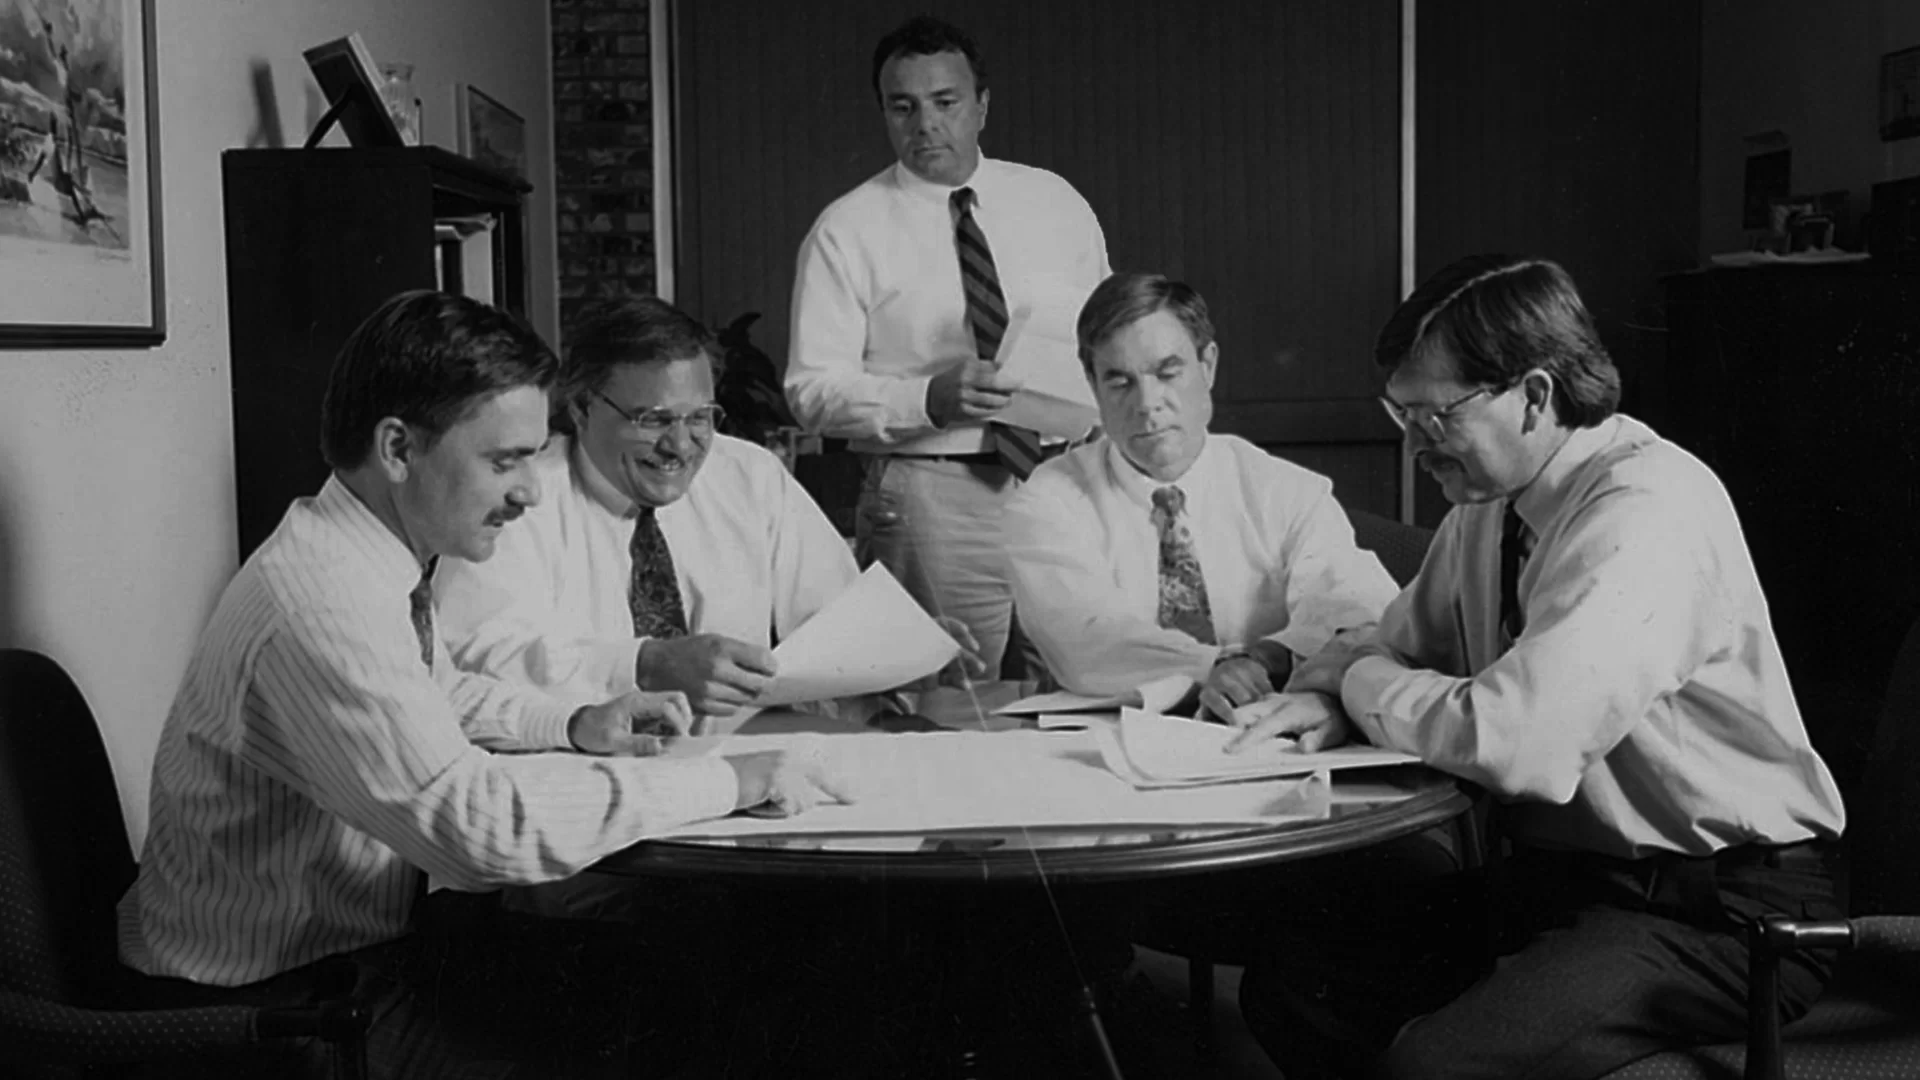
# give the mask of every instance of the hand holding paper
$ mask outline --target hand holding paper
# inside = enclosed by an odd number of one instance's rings
[[[997,356],[1000,377],[1015,387],[1006,406],[994,418],[1000,422],[1036,431],[1043,435],[1074,439],[1084,436],[1098,420],[1098,409],[1078,358],[1077,343],[1070,337],[1063,338],[1049,332],[1026,308],[1014,312]]]
[[[772,652],[779,671],[753,704],[765,707],[844,697],[890,690],[937,671],[958,655],[962,647],[913,600],[881,564],[870,566],[850,587],[810,618]]]
[[[1347,740],[1349,722],[1342,706],[1331,694],[1310,693],[1273,693],[1233,710],[1229,721],[1240,730],[1224,747],[1227,754],[1244,754],[1280,738],[1293,739],[1294,748],[1301,752],[1313,752],[1341,744]]]

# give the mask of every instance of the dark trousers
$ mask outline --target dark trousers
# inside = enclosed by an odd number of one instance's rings
[[[1775,849],[1751,844],[1711,858],[1660,857],[1636,860],[1522,849],[1506,862],[1492,895],[1506,909],[1497,965],[1482,977],[1464,947],[1435,951],[1434,942],[1485,942],[1475,900],[1490,891],[1481,873],[1373,883],[1396,903],[1424,914],[1368,927],[1352,917],[1381,907],[1377,899],[1311,930],[1315,939],[1302,948],[1273,952],[1246,972],[1241,1003],[1253,1033],[1293,1080],[1315,1076],[1585,1079],[1670,1047],[1740,1039],[1744,1033],[1748,959],[1744,928],[1767,914],[1823,919],[1840,915],[1826,853],[1812,844]],[[1783,1020],[1802,1015],[1826,983],[1828,958],[1808,953],[1782,963],[1780,994]]]
[[[671,934],[646,934],[629,925],[529,916],[501,910],[495,896],[440,892],[421,900],[415,934],[321,961],[248,986],[226,989],[167,979],[147,981],[146,1004],[153,1007],[235,1004],[296,1006],[344,996],[355,979],[373,1015],[366,1043],[372,1078],[611,1077],[667,1074],[711,1036],[723,1012],[702,945],[710,933],[684,925]],[[329,1076],[332,1050],[309,1039],[258,1046],[218,1059],[151,1071],[148,1075],[170,1077]]]

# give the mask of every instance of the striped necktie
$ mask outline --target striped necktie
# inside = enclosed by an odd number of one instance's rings
[[[971,188],[956,189],[949,200],[956,217],[955,238],[966,305],[966,318],[975,342],[978,357],[993,362],[1008,325],[1008,312],[990,248],[971,211],[977,196]],[[987,428],[992,447],[1013,475],[1025,480],[1042,459],[1041,439],[1035,431],[990,421]]]
[[[1185,516],[1185,494],[1177,486],[1164,486],[1152,492],[1152,517],[1159,536],[1159,596],[1157,621],[1160,626],[1185,632],[1203,644],[1216,643],[1206,586]]]
[[[655,507],[640,507],[629,548],[632,564],[628,598],[635,636],[649,638],[670,638],[687,635],[688,626],[671,553],[658,523]]]
[[[424,567],[422,576],[409,595],[410,617],[419,646],[422,661],[431,673],[433,667],[434,641],[434,625],[432,603],[432,579],[437,566],[438,556],[428,560]]]
[[[1509,646],[1520,637],[1525,625],[1525,611],[1518,594],[1518,581],[1533,546],[1532,532],[1518,513],[1514,503],[1510,498],[1504,512],[1500,551],[1501,625]]]

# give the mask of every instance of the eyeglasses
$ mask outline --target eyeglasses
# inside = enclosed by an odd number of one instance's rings
[[[1503,394],[1509,387],[1485,386],[1437,408],[1421,406],[1404,406],[1385,397],[1379,399],[1388,415],[1403,433],[1417,426],[1421,432],[1435,442],[1445,441],[1448,434],[1447,421],[1468,404],[1483,396]]]
[[[625,409],[601,392],[595,391],[598,397],[623,418],[630,433],[655,438],[663,435],[677,424],[684,424],[689,434],[702,438],[710,436],[724,420],[724,409],[716,404],[708,404],[680,413],[664,408],[647,409],[636,413]]]

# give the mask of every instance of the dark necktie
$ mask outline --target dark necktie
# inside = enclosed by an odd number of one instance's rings
[[[410,616],[419,646],[421,659],[431,673],[433,667],[434,639],[434,627],[432,603],[432,580],[437,564],[437,556],[427,562],[420,580],[409,595]]]
[[[642,507],[639,511],[629,548],[632,566],[629,590],[629,605],[636,637],[665,638],[684,636],[689,631],[671,555],[665,538],[659,526],[655,508]]]
[[[1513,501],[1509,500],[1506,505],[1503,521],[1500,552],[1501,626],[1509,645],[1520,637],[1525,625],[1525,611],[1518,594],[1518,581],[1532,547],[1533,539],[1531,531],[1518,513]]]
[[[990,248],[971,212],[976,193],[970,188],[959,188],[949,198],[956,217],[955,238],[966,305],[966,315],[979,358],[993,362],[1008,325],[1008,312]],[[1031,430],[989,421],[988,430],[993,449],[1012,473],[1024,481],[1041,461],[1042,453],[1039,435]]]
[[[1205,583],[1184,514],[1185,493],[1175,485],[1157,488],[1152,495],[1153,508],[1152,516],[1159,536],[1159,598],[1157,620],[1162,627],[1183,631],[1205,645],[1216,642]]]

